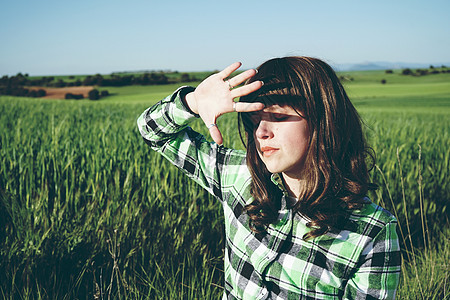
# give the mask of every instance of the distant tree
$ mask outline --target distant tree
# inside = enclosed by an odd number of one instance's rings
[[[417,75],[422,76],[426,75],[428,74],[428,70],[422,69],[417,69],[416,72]]]
[[[168,83],[168,78],[162,73],[152,73],[151,72],[150,77],[151,84],[164,84]]]
[[[54,86],[57,87],[65,87],[66,85],[66,83],[61,79],[59,79],[55,84],[54,82]]]
[[[83,81],[83,85],[86,86],[94,85],[95,83],[95,79],[91,76],[89,75],[85,77]]]
[[[29,90],[28,94],[26,95],[29,97],[34,97],[34,98],[38,97],[37,95],[37,91],[35,90]]]
[[[5,86],[7,87],[3,87],[2,90],[1,94],[5,95],[18,96],[23,97],[27,97],[29,93],[29,90],[20,86]]]
[[[408,68],[402,70],[402,75],[412,75],[412,70]]]
[[[137,78],[138,83],[142,85],[146,85],[151,84],[150,73],[147,72],[142,75],[142,76]]]
[[[94,80],[95,83],[93,84],[98,85],[102,85],[102,83],[104,79],[101,74],[99,74],[99,73],[95,75]]]
[[[190,75],[187,73],[182,73],[180,78],[180,82],[187,82],[191,81]]]
[[[91,89],[93,90],[89,91],[88,96],[90,100],[96,100],[100,99],[100,95],[98,90],[96,89]]]
[[[131,85],[135,82],[135,78],[134,75],[128,75],[120,77],[120,78],[118,86],[126,86]]]
[[[46,96],[46,91],[44,89],[40,89],[38,91],[37,89],[37,94],[38,96],[36,97],[42,97]]]
[[[68,100],[72,99],[77,100],[82,99],[85,97],[81,94],[77,94],[67,93],[65,95],[65,99],[69,99]]]
[[[27,79],[22,73],[18,73],[17,75],[12,77],[11,80],[12,85],[19,85],[21,86],[26,85],[28,80]]]
[[[392,74],[393,72],[393,70],[389,69],[384,72],[387,74]]]
[[[384,79],[382,79],[381,82],[382,84],[386,84],[386,80]]]
[[[43,77],[41,78],[43,85],[48,86],[50,86],[52,81],[54,80],[54,77],[52,76],[48,76],[50,77]]]
[[[434,69],[434,66],[432,65],[431,64],[429,68],[431,69]]]
[[[0,80],[0,86],[4,86],[8,85],[9,81],[9,77],[6,75],[4,75]]]
[[[117,74],[112,74],[110,78],[103,78],[102,80],[97,82],[97,85],[102,86],[126,86],[131,85],[135,83],[135,79],[134,75],[129,75],[121,76]],[[138,82],[136,83],[140,83],[140,79],[138,77]]]
[[[45,84],[44,80],[40,79],[36,79],[34,80],[30,80],[28,81],[28,85],[33,86],[38,86],[45,85]]]
[[[15,96],[19,96],[26,97],[28,95],[29,91],[28,89],[22,87],[16,86],[18,87],[13,87],[12,90],[12,95]]]

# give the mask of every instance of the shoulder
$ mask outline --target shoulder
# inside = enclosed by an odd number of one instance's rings
[[[367,197],[365,197],[366,202],[363,207],[359,210],[353,211],[350,217],[352,220],[370,223],[385,224],[395,221],[396,223],[396,218],[387,210],[380,206],[374,203]]]
[[[371,239],[375,238],[381,231],[389,225],[396,225],[397,221],[395,217],[387,210],[380,206],[374,203],[368,198],[366,198],[367,202],[360,210],[354,210],[350,216],[350,222],[354,225],[356,233],[361,235],[366,236]]]
[[[370,199],[366,197],[366,203],[360,210],[356,210],[351,213],[343,229],[332,230],[323,236],[319,237],[319,239],[327,240],[328,239],[335,239],[341,242],[347,242],[356,246],[360,249],[375,239],[376,237],[381,238],[387,231],[391,232],[392,239],[394,238],[397,222],[396,218],[388,211],[380,206],[373,203]]]

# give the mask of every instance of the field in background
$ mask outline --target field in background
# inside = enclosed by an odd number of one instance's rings
[[[43,97],[40,98],[42,99],[65,99],[66,94],[69,93],[75,94],[79,94],[83,95],[84,98],[88,99],[89,97],[89,92],[94,88],[90,86],[80,86],[78,87],[70,87],[60,88],[38,87],[33,87],[28,89],[32,90],[36,90],[43,89],[46,91],[46,95]]]
[[[177,85],[108,87],[111,96],[95,102],[87,100],[58,100],[0,97],[0,270],[0,294],[5,298],[91,298],[96,295],[104,299],[109,294],[139,298],[219,298],[222,292],[223,216],[218,203],[198,186],[150,150],[139,135],[135,123],[138,116],[145,109],[177,88]],[[389,74],[379,71],[342,73],[344,85],[366,123],[369,140],[377,154],[377,167],[372,173],[373,180],[381,187],[371,198],[396,213],[400,222],[404,264],[399,299],[416,298],[442,299],[449,296],[449,264],[450,259],[448,210],[450,195],[449,177],[450,145],[450,74],[440,74],[417,77]],[[236,115],[229,114],[218,121],[225,138],[225,146],[243,148],[236,138]],[[206,134],[208,133],[198,120],[192,127]]]

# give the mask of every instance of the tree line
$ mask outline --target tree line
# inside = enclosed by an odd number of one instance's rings
[[[19,73],[14,76],[8,76],[6,75],[0,78],[0,86],[31,86],[54,87],[90,86],[117,86],[140,85],[159,85],[180,82],[189,82],[199,80],[195,77],[187,73],[183,73],[171,72],[176,75],[169,78],[164,72],[146,72],[142,74],[127,74],[121,75],[114,73],[109,76],[104,76],[100,74],[92,75],[88,75],[83,78],[79,78],[75,80],[75,76],[70,76],[68,81],[52,76],[46,76],[34,78],[29,77],[28,74]]]
[[[435,67],[432,65],[427,69],[421,69],[421,68],[414,70],[409,68],[405,68],[401,70],[401,74],[404,75],[418,76],[422,76],[434,74],[446,73],[450,73],[450,69],[449,69],[444,65],[443,65],[439,68],[440,67]],[[390,69],[385,71],[385,73],[390,74],[394,73],[392,72],[394,71]]]
[[[432,65],[427,69],[420,69],[413,70],[409,68],[405,68],[401,70],[400,74],[403,75],[418,76],[422,76],[434,74],[446,73],[450,73],[450,69],[449,69],[444,65],[443,64],[440,68],[436,68]],[[391,69],[388,69],[384,71],[387,74],[392,74],[395,72]],[[386,84],[387,80],[383,78],[381,81],[382,84]]]
[[[82,86],[96,86],[103,87],[108,86],[119,87],[133,85],[162,85],[172,83],[198,81],[196,77],[186,73],[170,72],[172,76],[166,76],[170,73],[160,72],[147,72],[140,74],[120,74],[114,73],[109,76],[104,76],[100,74],[93,75],[89,75],[79,78],[75,78],[75,76],[69,76],[67,81],[53,76],[31,77],[27,74],[18,73],[16,76],[4,76],[0,78],[0,95],[6,95],[32,97],[42,97],[46,95],[45,89],[30,89],[26,87],[57,87],[55,88]],[[70,100],[71,95],[68,95]]]

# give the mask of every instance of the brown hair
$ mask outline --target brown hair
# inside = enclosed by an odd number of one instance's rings
[[[306,156],[304,170],[306,185],[293,209],[312,220],[307,225],[313,229],[303,238],[313,238],[324,234],[333,228],[339,229],[343,228],[351,211],[362,207],[367,191],[376,189],[377,185],[370,183],[368,173],[374,163],[374,153],[367,145],[362,130],[362,122],[335,73],[329,65],[318,59],[307,57],[283,57],[269,60],[258,67],[258,72],[249,82],[261,80],[265,83],[261,89],[240,99],[243,102],[264,102],[267,106],[272,104],[287,105],[293,108],[307,119],[309,131],[309,145]],[[276,220],[280,206],[281,190],[271,182],[271,175],[258,155],[254,140],[255,127],[246,113],[239,113],[239,119],[241,139],[242,135],[241,131],[242,123],[245,130],[247,154],[247,163],[252,176],[251,193],[254,199],[245,209],[250,218],[250,225],[253,231],[260,233],[265,232],[267,226]],[[371,161],[371,167],[367,167],[366,159]]]

